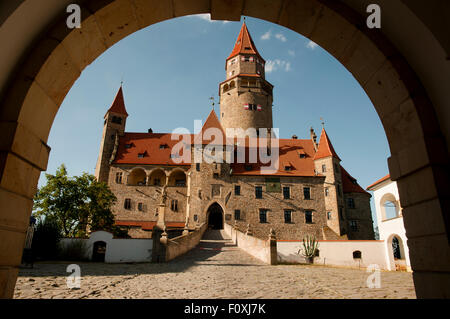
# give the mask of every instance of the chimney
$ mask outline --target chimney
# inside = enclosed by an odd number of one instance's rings
[[[148,133],[153,133],[153,131],[150,127],[148,130]]]
[[[292,139],[297,139],[298,138],[297,135],[292,135]]]

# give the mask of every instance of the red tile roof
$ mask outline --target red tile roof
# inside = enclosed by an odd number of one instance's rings
[[[384,177],[378,180],[372,184],[367,187],[366,189],[369,190],[375,186],[389,179],[390,179],[390,174],[389,174]]]
[[[325,129],[323,127],[321,134],[319,145],[317,152],[314,157],[314,159],[318,159],[327,157],[332,156],[340,160],[340,159],[334,149],[329,138],[326,133]]]
[[[191,134],[183,134],[176,140],[171,140],[172,134],[170,133],[126,133],[119,138],[119,146],[113,163],[118,164],[128,164],[171,165],[190,165],[190,163],[183,163],[179,164],[173,161],[171,157],[172,149],[182,138],[188,140],[190,144],[194,136]],[[146,152],[145,157],[138,157],[138,154]],[[161,145],[167,145],[167,148],[160,148]],[[191,151],[189,146],[186,151]],[[128,144],[131,147],[127,147]]]
[[[250,35],[246,25],[244,21],[234,47],[233,50],[227,59],[227,60],[239,54],[254,54],[258,56],[261,60],[265,61],[260,55],[256,48],[256,47]]]
[[[123,115],[128,116],[128,114],[126,111],[124,99],[123,94],[122,86],[121,86],[111,106],[107,112],[112,112]]]
[[[370,194],[364,190],[357,182],[357,180],[350,175],[342,166],[340,166],[341,170],[342,179],[343,185],[343,192],[346,193],[361,193]]]

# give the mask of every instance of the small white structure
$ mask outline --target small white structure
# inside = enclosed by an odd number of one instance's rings
[[[77,241],[81,240],[86,242],[87,248],[86,256],[89,260],[98,261],[103,261],[107,263],[145,262],[151,262],[152,256],[153,239],[115,239],[111,233],[103,231],[91,232],[90,238],[86,239],[70,238],[63,238],[60,245],[66,245],[73,241]]]
[[[409,254],[402,214],[402,209],[400,205],[399,196],[396,182],[392,181],[389,174],[366,188],[373,192],[380,239],[385,242],[386,257],[389,270],[404,270],[411,271]]]

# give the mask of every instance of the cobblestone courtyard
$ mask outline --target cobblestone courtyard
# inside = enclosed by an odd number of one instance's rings
[[[66,286],[67,266],[71,263],[36,263],[33,269],[22,269],[19,274],[14,297],[19,298],[192,298],[272,298],[276,299],[325,298],[416,298],[411,273],[399,272],[381,272],[381,288],[368,288],[366,281],[370,274],[362,270],[347,269],[318,266],[292,265],[282,265],[272,266],[266,265],[241,250],[228,241],[215,238],[203,239],[196,248],[184,255],[166,264],[155,264],[151,263],[127,264],[77,263],[81,268],[81,289],[70,289]]]

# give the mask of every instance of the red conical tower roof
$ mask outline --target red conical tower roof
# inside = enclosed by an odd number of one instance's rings
[[[319,145],[318,149],[314,157],[314,160],[327,157],[332,156],[340,160],[341,160],[338,156],[334,149],[328,136],[324,128],[323,127],[321,134]]]
[[[107,112],[112,112],[123,115],[128,116],[128,114],[126,111],[124,99],[123,95],[122,86],[121,86],[111,106]]]
[[[253,54],[258,55],[258,57],[265,61],[260,55],[256,48],[256,47],[252,39],[245,23],[245,21],[242,26],[233,50],[227,59],[227,60],[239,54]]]

